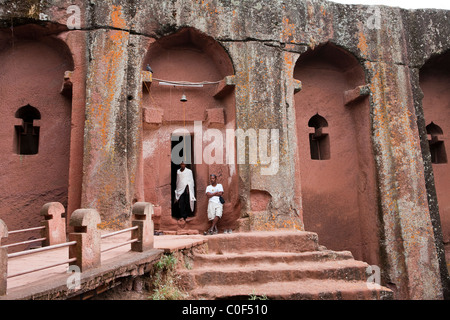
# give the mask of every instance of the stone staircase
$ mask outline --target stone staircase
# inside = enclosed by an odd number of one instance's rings
[[[309,232],[295,231],[277,231],[224,234],[208,236],[207,253],[194,253],[193,262],[190,268],[178,270],[181,284],[190,294],[192,299],[249,299],[251,295],[273,299],[289,299],[366,300],[373,299],[377,300],[392,299],[392,293],[388,288],[382,287],[370,289],[366,281],[367,277],[366,270],[369,264],[354,259],[349,251],[334,252],[319,246],[317,234]]]

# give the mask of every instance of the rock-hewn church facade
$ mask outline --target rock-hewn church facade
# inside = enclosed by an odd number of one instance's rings
[[[202,232],[208,228],[206,187],[213,172],[224,187],[224,214],[218,228],[244,231],[289,228],[317,232],[321,244],[333,250],[349,250],[358,259],[380,267],[383,281],[401,299],[440,299],[448,296],[449,282],[445,250],[450,261],[450,165],[448,161],[450,122],[450,11],[438,10],[406,10],[397,8],[344,5],[326,1],[291,0],[279,1],[227,0],[197,0],[19,1],[3,1],[0,6],[0,128],[1,217],[12,230],[39,224],[41,205],[54,200],[64,204],[68,218],[78,208],[96,208],[102,216],[101,228],[117,228],[128,224],[132,205],[139,200],[154,204],[156,229],[170,232]],[[177,165],[172,161],[174,151],[180,144],[194,174],[196,198],[194,215],[183,223],[171,217]]]

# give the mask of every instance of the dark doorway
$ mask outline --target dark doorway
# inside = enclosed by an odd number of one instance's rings
[[[196,181],[196,176],[195,167],[193,164],[194,155],[193,142],[194,141],[193,136],[188,134],[183,135],[177,134],[171,135],[171,203],[172,217],[179,217],[178,213],[174,204],[176,199],[175,198],[175,194],[177,175],[177,171],[180,167],[181,160],[186,164],[186,168],[191,169],[193,174],[194,180],[194,184]],[[190,216],[194,216],[196,212],[196,207],[194,204],[194,210]],[[195,194],[197,193],[195,184]]]

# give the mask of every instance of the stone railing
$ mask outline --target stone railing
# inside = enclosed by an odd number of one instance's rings
[[[153,249],[153,223],[152,219],[153,207],[150,203],[139,202],[134,205],[132,211],[132,227],[102,235],[97,225],[102,222],[99,213],[94,209],[77,209],[72,214],[69,223],[75,230],[67,236],[70,241],[66,241],[66,231],[65,220],[62,216],[64,208],[60,203],[52,202],[43,206],[41,213],[45,218],[41,227],[32,228],[8,232],[6,224],[0,219],[0,239],[7,238],[9,234],[34,230],[42,230],[42,238],[8,245],[0,246],[0,295],[5,295],[7,291],[7,279],[65,264],[76,265],[81,272],[101,266],[101,253],[126,245],[131,244],[131,251],[140,252]],[[57,263],[20,272],[8,276],[8,260],[17,257],[56,249],[68,246],[69,258]],[[131,231],[131,239],[102,250],[101,245],[102,239]],[[26,250],[14,253],[7,254],[8,248],[13,246],[42,240],[43,247],[31,250]]]

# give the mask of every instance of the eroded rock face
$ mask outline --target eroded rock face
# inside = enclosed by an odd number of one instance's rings
[[[310,225],[327,236],[336,249],[351,249],[356,257],[381,266],[385,282],[391,283],[397,298],[442,298],[442,284],[448,282],[441,229],[449,230],[448,217],[440,219],[437,200],[445,204],[446,184],[434,183],[425,127],[430,123],[426,106],[428,86],[425,82],[423,109],[419,70],[430,57],[447,52],[450,46],[449,12],[436,10],[403,10],[398,8],[343,5],[325,1],[288,1],[224,0],[119,1],[88,1],[3,1],[0,8],[0,80],[15,64],[4,65],[27,43],[53,52],[45,55],[39,50],[22,62],[22,66],[38,57],[53,72],[16,71],[16,79],[31,78],[29,85],[4,80],[0,93],[4,135],[3,178],[0,188],[10,199],[26,191],[24,185],[35,186],[41,181],[50,186],[42,193],[67,205],[68,216],[77,208],[96,208],[101,215],[103,228],[120,228],[129,223],[132,203],[146,200],[157,205],[161,227],[171,230],[207,228],[204,190],[211,172],[221,172],[227,198],[227,209],[221,227],[250,229],[269,229],[281,227],[304,229]],[[258,141],[243,148],[244,163],[228,163],[225,153],[222,164],[196,164],[198,204],[195,218],[182,226],[170,217],[171,195],[170,136],[175,128],[185,128],[195,136],[194,121],[201,122],[202,130],[215,129],[223,135],[228,130],[256,131]],[[33,90],[50,94],[33,105],[42,113],[41,134],[49,118],[59,125],[59,114],[72,125],[50,131],[56,137],[39,140],[39,150],[66,148],[36,164],[31,155],[26,158],[27,169],[35,172],[19,178],[23,161],[13,164],[17,156],[12,147],[14,111],[30,102],[26,95]],[[329,126],[329,159],[311,159],[308,121],[316,112],[325,118]],[[11,230],[25,221],[37,221],[43,201],[24,202],[29,211],[16,215],[5,209],[0,216]],[[316,57],[320,49],[331,45],[352,58],[359,71],[338,58],[332,49],[320,62],[326,69],[303,67],[304,56]],[[188,111],[181,113],[181,87],[168,86],[163,88],[156,79],[198,82],[223,82],[201,88],[186,88]],[[271,161],[250,161],[252,154],[263,148],[260,129],[268,129],[266,154]],[[320,172],[320,160],[334,169],[333,174],[316,183],[311,160]],[[73,71],[71,96],[58,96],[66,71]],[[310,88],[321,88],[321,80],[329,85],[335,99],[323,101]],[[351,210],[341,209],[338,217],[334,210],[345,205],[342,196],[336,196],[341,178]],[[333,230],[340,222],[348,229],[354,224],[361,236],[347,237],[344,227]],[[153,81],[143,82],[146,63],[153,67]],[[355,167],[356,173],[350,168],[334,163],[336,159],[350,159],[343,164]],[[361,84],[365,86],[361,99],[353,95]],[[237,142],[226,144],[229,150],[240,151]],[[50,45],[47,39],[59,39],[60,45]],[[63,66],[56,59],[69,59],[69,65]],[[342,141],[343,136],[353,136],[354,140]],[[45,178],[33,177],[38,170]],[[333,184],[334,192],[323,192]],[[17,201],[3,207],[12,209]],[[343,99],[346,91],[352,102]],[[208,141],[203,140],[203,148],[209,147]],[[437,102],[446,104],[445,96]],[[313,206],[319,203],[323,211]]]

